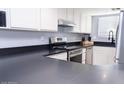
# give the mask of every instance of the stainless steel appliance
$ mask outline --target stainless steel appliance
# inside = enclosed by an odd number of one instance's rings
[[[0,11],[0,27],[6,27],[6,12],[4,11]]]
[[[72,22],[67,20],[59,19],[58,22],[58,26],[68,27],[72,27],[75,26],[75,23]]]
[[[119,63],[124,63],[124,11],[121,11],[119,15],[119,24],[117,28],[116,41],[116,62]]]
[[[60,43],[65,42],[66,43],[67,42],[67,38],[65,37],[51,37],[50,40],[50,44]]]
[[[75,62],[82,63],[82,48],[78,48],[80,49],[76,49],[68,51],[67,52],[67,61],[71,61]]]
[[[82,63],[82,47],[80,46],[68,46],[67,42],[67,38],[65,37],[51,37],[50,40],[50,49],[54,50],[55,49],[62,50],[66,50],[67,54],[67,61],[71,61],[75,62]]]

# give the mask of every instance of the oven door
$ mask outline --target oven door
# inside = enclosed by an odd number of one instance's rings
[[[77,49],[69,51],[68,50],[67,56],[67,60],[71,62],[72,61],[73,62],[82,63],[82,47],[81,49]]]

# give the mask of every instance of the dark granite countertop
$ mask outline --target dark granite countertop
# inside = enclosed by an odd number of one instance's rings
[[[102,66],[98,66],[79,64],[81,63],[68,62],[60,60],[49,58],[43,55],[45,55],[49,53],[49,51],[47,50],[43,50],[41,51],[37,51],[19,54],[3,57],[0,58],[0,83],[9,83],[28,84],[92,84],[116,83],[124,83],[124,64],[118,64]]]
[[[98,46],[105,47],[116,47],[116,44],[115,43],[107,42],[102,42],[94,41],[94,46]]]

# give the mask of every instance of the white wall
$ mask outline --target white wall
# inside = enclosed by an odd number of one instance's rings
[[[4,30],[0,30],[0,48],[5,48],[14,47],[27,46],[38,45],[49,44],[49,37],[53,36],[64,37],[64,36],[67,37],[69,43],[70,42],[80,41],[82,37],[82,34],[71,33],[57,32],[37,32],[33,31],[35,32],[29,31],[20,31],[18,30],[14,31]]]

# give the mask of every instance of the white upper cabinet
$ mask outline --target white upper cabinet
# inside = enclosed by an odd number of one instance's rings
[[[73,22],[74,20],[74,9],[72,8],[67,8],[67,20]]]
[[[74,10],[74,22],[76,25],[74,28],[74,32],[80,33],[81,31],[81,10],[77,8],[75,9]]]
[[[11,8],[10,11],[10,27],[12,28],[16,28],[19,29],[17,28],[26,29],[33,29],[37,30],[39,27],[39,9],[35,8]]]
[[[87,26],[86,28],[87,24],[86,26],[87,22],[87,19],[85,15],[81,15],[81,31],[82,33],[86,33],[87,32],[86,30]]]
[[[87,27],[86,33],[91,33],[92,29],[92,15],[91,17],[90,15],[86,17],[87,20],[86,25],[86,29]]]
[[[74,20],[74,9],[72,8],[58,8],[58,19],[62,19],[66,20],[71,21],[73,22]]]
[[[57,10],[56,8],[41,8],[40,11],[41,15],[40,13],[40,28],[41,30],[50,31],[57,31],[58,29],[58,19],[57,15],[58,17]]]
[[[72,34],[74,32],[75,33],[81,33],[81,9],[77,8],[73,9],[75,8],[58,8],[58,19],[62,19],[70,21],[74,23],[75,23],[75,25],[73,29],[73,30]]]
[[[81,33],[91,33],[92,28],[91,24],[92,26],[92,17],[89,15],[82,14],[81,17]]]
[[[62,19],[67,20],[67,9],[65,8],[58,8],[58,19]]]
[[[57,19],[58,21],[57,13],[57,9],[53,8],[40,8],[42,9],[38,8],[11,8],[10,11],[10,26],[11,28],[20,29],[27,29],[39,31],[57,31],[57,26],[58,24]]]

